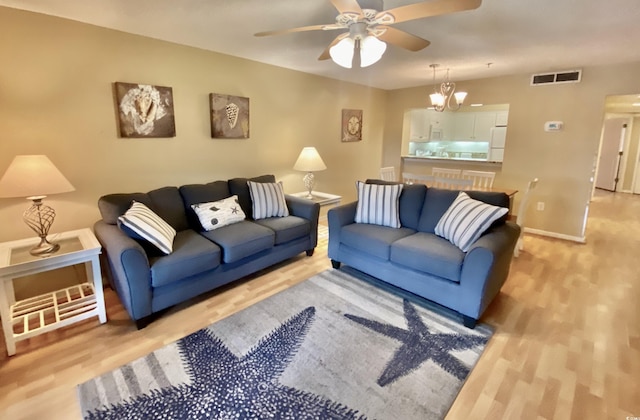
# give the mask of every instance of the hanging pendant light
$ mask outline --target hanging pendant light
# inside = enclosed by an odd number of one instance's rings
[[[447,69],[447,73],[445,81],[440,85],[440,89],[438,92],[435,80],[436,76],[436,69],[440,64],[431,64],[430,66],[433,70],[434,93],[429,94],[432,107],[438,112],[442,112],[446,109],[454,111],[459,109],[467,96],[467,92],[455,92],[455,83],[449,81],[449,69]],[[456,105],[451,105],[451,97],[455,98]]]

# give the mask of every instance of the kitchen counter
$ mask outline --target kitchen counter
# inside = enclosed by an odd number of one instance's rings
[[[490,162],[485,159],[475,158],[460,158],[448,157],[426,156],[404,155],[403,154],[402,159],[406,161],[417,162],[450,162],[463,163],[467,162],[472,163],[477,165],[496,166],[501,166],[502,162]]]

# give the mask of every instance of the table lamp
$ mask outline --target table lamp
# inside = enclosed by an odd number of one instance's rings
[[[33,201],[33,205],[23,213],[23,219],[30,228],[37,233],[40,238],[40,243],[29,251],[33,256],[41,256],[53,253],[59,249],[59,245],[48,241],[47,236],[50,228],[55,218],[55,210],[41,202],[48,195],[75,191],[74,187],[45,155],[18,155],[13,160],[0,180],[0,197],[6,198],[25,197]]]
[[[315,182],[314,171],[326,170],[326,166],[315,147],[304,147],[294,165],[294,170],[303,171],[307,172],[303,178],[304,184],[308,191],[306,198],[311,199],[313,198],[312,192]]]

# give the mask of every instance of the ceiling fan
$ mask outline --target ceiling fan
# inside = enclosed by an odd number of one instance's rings
[[[390,26],[397,23],[478,8],[483,0],[437,0],[425,1],[380,11],[374,8],[362,8],[357,0],[329,0],[339,13],[334,24],[324,24],[255,33],[257,37],[277,35],[299,32],[319,30],[331,30],[348,29],[348,32],[341,33],[332,41],[318,58],[320,60],[333,59],[337,64],[350,69],[355,61],[361,67],[365,67],[378,61],[382,56],[386,48],[387,43],[412,51],[422,50],[431,43],[427,40]],[[382,9],[382,0],[377,0],[378,9]]]

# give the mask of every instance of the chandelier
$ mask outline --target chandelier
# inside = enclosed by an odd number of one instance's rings
[[[459,109],[463,102],[468,92],[455,92],[455,83],[449,81],[449,68],[447,71],[445,81],[441,83],[439,92],[438,92],[435,80],[436,76],[436,69],[440,64],[431,64],[430,66],[433,70],[434,93],[430,94],[431,104],[437,112],[442,112],[446,109],[454,111]],[[451,101],[452,96],[455,98],[456,104],[452,106]]]

